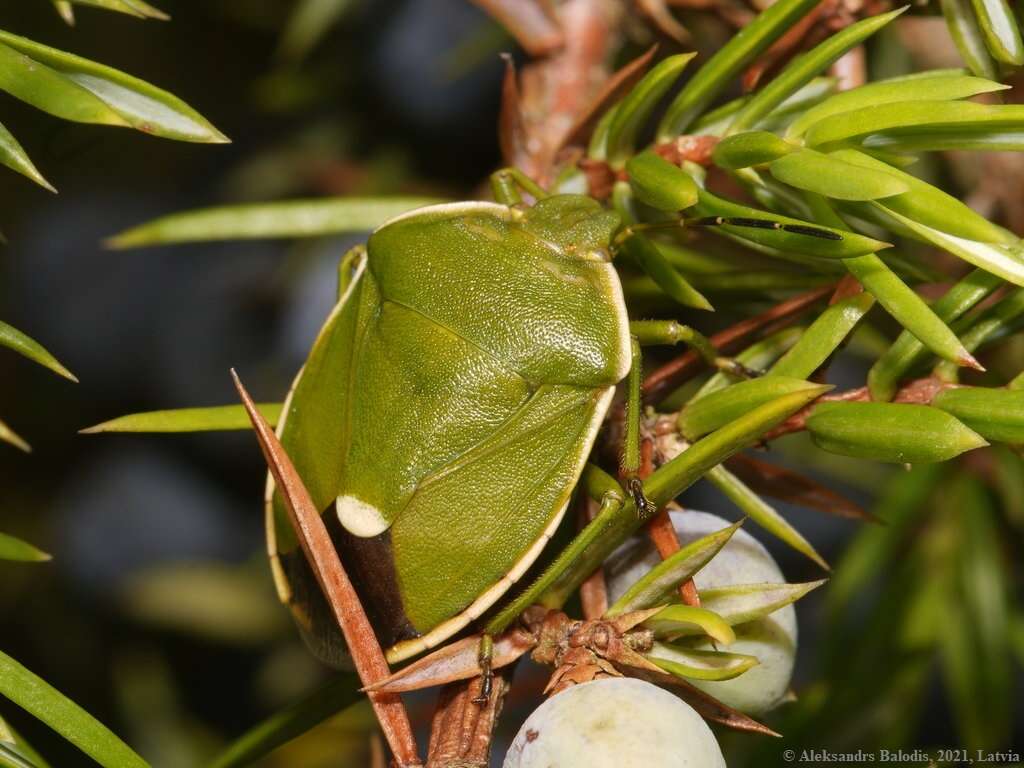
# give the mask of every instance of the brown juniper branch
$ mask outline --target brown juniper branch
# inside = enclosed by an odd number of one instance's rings
[[[669,557],[680,549],[680,542],[666,506],[660,509],[656,515],[647,523],[646,531],[662,560]],[[650,476],[654,471],[654,441],[646,437],[641,444],[641,463],[637,476],[642,480]],[[700,607],[700,597],[694,582],[691,577],[681,584],[679,588],[680,597],[684,604],[696,607]]]
[[[582,583],[579,589],[583,617],[588,620],[595,619],[603,615],[608,609],[608,598],[607,585],[603,569],[599,567]],[[580,519],[580,531],[596,516],[598,505],[587,493],[579,493]]]
[[[607,83],[610,75],[609,63],[620,38],[625,5],[618,0],[564,0],[554,11],[563,34],[564,45],[525,66],[519,79],[519,110],[525,131],[524,156],[520,158],[517,167],[543,186],[553,178],[556,160],[566,141]]]
[[[594,128],[606,111],[626,96],[641,79],[652,62],[658,46],[654,44],[643,54],[629,62],[614,73],[585,107],[580,110],[573,126],[562,139],[559,149],[569,146],[586,144]]]
[[[509,690],[515,664],[495,671],[490,696],[484,704],[476,702],[481,693],[482,679],[479,675],[471,679],[448,684],[440,692],[432,723],[427,768],[486,768],[489,764],[492,735],[506,695]]]
[[[544,0],[472,0],[502,25],[531,56],[547,55],[561,47],[565,41],[564,36],[557,19],[549,3]]]

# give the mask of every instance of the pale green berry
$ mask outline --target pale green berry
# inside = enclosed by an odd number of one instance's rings
[[[785,698],[791,681],[797,644],[796,614],[792,605],[787,605],[763,619],[735,627],[737,641],[723,650],[758,657],[759,664],[734,679],[723,681],[690,680],[692,684],[730,706],[752,715],[759,715],[774,708]],[[784,577],[775,561],[760,542],[741,528],[715,557],[694,576],[698,590],[739,584],[785,583]],[[639,578],[660,561],[657,553],[645,538],[638,538],[620,548],[609,560],[605,568],[610,600],[615,601]],[[683,545],[726,527],[730,522],[706,512],[687,510],[671,512],[673,524]],[[704,649],[713,649],[709,641],[695,646]]]
[[[691,707],[676,696],[652,684],[629,678],[606,678],[570,687],[548,699],[530,715],[516,736],[505,758],[504,768],[701,768],[727,768],[720,748],[708,725]]]

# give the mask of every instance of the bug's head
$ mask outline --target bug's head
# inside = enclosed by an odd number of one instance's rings
[[[583,195],[563,194],[542,199],[525,212],[523,226],[541,238],[562,247],[568,255],[576,253],[585,258],[592,258],[594,252],[607,251],[613,235],[620,223],[618,215],[606,209],[594,199]]]

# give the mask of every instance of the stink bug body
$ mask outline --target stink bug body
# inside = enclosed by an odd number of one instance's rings
[[[613,246],[649,242],[635,232],[667,224],[621,226],[620,218],[588,196],[545,194],[523,182],[539,201],[531,207],[478,202],[431,206],[392,219],[373,233],[366,246],[349,254],[344,288],[286,402],[277,433],[294,461],[357,587],[390,661],[401,661],[443,642],[486,612],[535,561],[561,519],[618,384],[638,361],[619,280],[611,262]],[[268,480],[267,521],[269,551],[279,596],[289,605],[315,653],[329,663],[342,663],[346,650],[273,486]],[[805,235],[832,248],[864,248],[862,243],[844,243],[844,235],[798,222],[721,216],[670,221],[667,226],[731,226]],[[498,196],[515,203],[506,176],[495,176]],[[638,510],[648,508],[638,481],[632,484]],[[674,344],[681,326],[670,322],[664,335]],[[711,364],[716,353],[704,342]]]
[[[278,432],[290,456],[312,457],[300,471],[359,587],[391,660],[400,660],[445,640],[490,607],[536,558],[562,516],[618,382],[630,366],[630,341],[624,299],[607,250],[619,219],[588,197],[566,195],[544,199],[528,210],[483,202],[434,206],[394,219],[376,231],[354,266],[354,278],[322,330],[288,400]],[[340,638],[319,605],[321,599],[271,485],[268,494],[268,535],[279,595],[290,605],[322,658],[337,662]]]

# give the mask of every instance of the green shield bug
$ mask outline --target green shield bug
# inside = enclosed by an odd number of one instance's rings
[[[322,331],[284,409],[278,433],[288,453],[330,455],[334,460],[318,462],[323,474],[304,478],[318,508],[328,510],[328,528],[359,585],[392,661],[404,659],[449,637],[493,604],[535,559],[562,515],[617,384],[630,366],[630,341],[624,301],[607,249],[619,220],[586,196],[557,196],[524,210],[486,202],[433,206],[393,220],[374,232],[354,268],[354,277]],[[268,535],[279,593],[314,636],[320,655],[337,660],[330,644],[337,635],[318,624],[317,593],[286,517],[269,504]],[[325,381],[335,407],[323,409]]]
[[[347,257],[343,293],[319,335],[285,403],[277,434],[289,455],[301,458],[302,477],[362,598],[389,661],[402,661],[437,645],[483,615],[534,562],[562,518],[618,384],[635,364],[629,321],[611,252],[651,224],[622,228],[619,217],[586,195],[548,195],[514,173],[512,178],[538,200],[527,208],[495,178],[500,203],[472,202],[432,206],[404,214],[384,224]],[[268,482],[266,511],[269,552],[279,597],[291,608],[313,650],[328,663],[343,661],[346,648],[296,539],[272,480]],[[781,230],[834,242],[844,239],[839,231],[762,219],[707,217],[693,220],[674,219],[670,225],[731,226]]]

